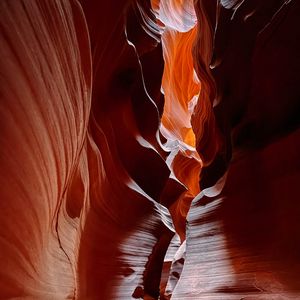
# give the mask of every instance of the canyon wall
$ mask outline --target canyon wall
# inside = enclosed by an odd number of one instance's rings
[[[192,1],[168,0],[102,1],[88,0],[16,1],[2,0],[0,4],[0,94],[0,209],[0,299],[7,299],[196,299],[300,299],[300,285],[298,277],[300,269],[300,199],[297,185],[300,177],[299,85],[300,57],[299,0],[202,0]]]

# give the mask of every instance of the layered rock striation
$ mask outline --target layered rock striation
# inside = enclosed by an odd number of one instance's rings
[[[300,6],[297,0],[234,1],[211,0],[183,1],[167,0],[101,1],[90,0],[14,1],[3,0],[0,4],[0,132],[0,299],[225,299],[298,299],[300,295],[299,269],[300,265],[299,249],[300,211],[298,186],[300,167],[298,155],[300,149],[299,114],[300,31],[298,24]]]

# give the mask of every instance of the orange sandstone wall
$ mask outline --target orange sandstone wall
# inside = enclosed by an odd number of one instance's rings
[[[299,194],[297,185],[300,177],[299,152],[299,39],[298,19],[300,7],[296,0],[205,0],[189,1],[167,0],[105,1],[87,0],[17,1],[2,0],[0,4],[0,176],[0,299],[7,299],[173,299],[298,299],[300,294],[299,273]]]

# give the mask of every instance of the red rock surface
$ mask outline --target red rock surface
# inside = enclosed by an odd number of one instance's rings
[[[299,89],[300,57],[300,28],[298,24],[300,6],[298,0],[199,0],[195,1],[169,0],[98,1],[94,0],[2,0],[0,4],[0,227],[0,299],[196,299],[250,299],[300,299],[300,241],[300,212],[298,184],[300,177]]]

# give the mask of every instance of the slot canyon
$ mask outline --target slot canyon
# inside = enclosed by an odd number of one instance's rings
[[[300,179],[300,0],[5,0],[0,0],[0,299],[83,300],[128,300],[132,299],[161,300],[279,300],[300,299],[300,193],[297,186]]]

